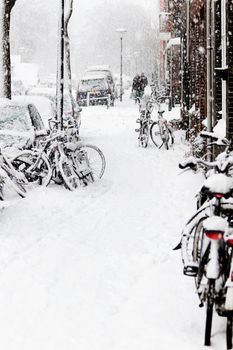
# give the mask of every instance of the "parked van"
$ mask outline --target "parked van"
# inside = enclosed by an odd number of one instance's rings
[[[88,75],[95,75],[97,74],[102,75],[106,77],[111,90],[111,94],[112,94],[115,100],[116,96],[116,89],[113,75],[111,71],[111,68],[107,65],[95,65],[97,66],[92,66],[88,68],[85,74]]]
[[[104,104],[108,105],[109,104],[114,105],[114,97],[112,93],[110,85],[106,75],[100,74],[88,74],[80,79],[77,89],[77,102],[79,106],[93,105],[100,104]]]

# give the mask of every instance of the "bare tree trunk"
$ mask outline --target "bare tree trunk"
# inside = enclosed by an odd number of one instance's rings
[[[10,17],[12,8],[15,4],[16,0],[0,0],[0,24],[1,22],[0,29],[0,97],[7,98],[11,98],[11,70],[10,47]]]
[[[67,0],[67,7],[66,5],[67,11],[65,15],[64,26],[65,51],[66,67],[67,76],[68,88],[71,103],[72,109],[72,116],[74,116],[74,108],[75,108],[73,95],[72,94],[72,82],[71,63],[70,45],[70,41],[68,31],[68,27],[69,21],[72,15],[73,11],[73,0]]]
[[[64,8],[65,0],[60,0],[60,5],[58,33],[58,46],[57,67],[57,75],[56,102],[56,117],[59,122],[60,122],[60,127],[62,131],[63,127],[63,118],[64,96]]]

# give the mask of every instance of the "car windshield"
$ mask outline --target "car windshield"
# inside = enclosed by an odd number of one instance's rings
[[[31,128],[29,111],[28,110],[26,106],[0,106],[0,130],[8,130],[20,132],[30,131]]]
[[[102,88],[104,89],[106,87],[105,82],[105,80],[100,78],[101,79],[92,79],[82,80],[81,83],[81,88],[84,89],[84,88],[91,89],[96,88],[100,89]]]

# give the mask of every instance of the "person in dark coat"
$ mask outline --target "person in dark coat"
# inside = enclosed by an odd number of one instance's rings
[[[148,84],[148,80],[144,73],[141,73],[140,79],[141,91],[145,92],[144,91],[145,88]]]

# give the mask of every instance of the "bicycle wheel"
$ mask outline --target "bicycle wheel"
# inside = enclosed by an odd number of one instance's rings
[[[26,195],[26,190],[23,185],[21,181],[22,180],[17,179],[17,177],[9,172],[6,172],[4,169],[0,168],[1,186],[1,196],[3,199],[4,201],[5,193],[5,187],[11,192],[15,193],[21,197],[24,198]]]
[[[139,142],[141,147],[146,148],[148,146],[149,136],[149,128],[147,123],[144,123],[140,129]]]
[[[232,344],[233,328],[233,318],[232,316],[228,316],[227,319],[226,335],[227,349],[227,350],[232,349]]]
[[[207,294],[206,313],[205,333],[205,340],[204,345],[206,346],[210,346],[211,342],[211,332],[212,326],[213,310],[214,302],[215,284],[215,280],[213,279],[209,279],[208,281]]]
[[[208,217],[203,217],[205,218],[201,218],[197,225],[196,225],[194,234],[193,249],[193,258],[194,262],[199,262],[201,258],[201,254],[203,239],[203,221]]]
[[[4,180],[2,176],[0,176],[0,201],[3,201],[4,200],[3,189],[4,184]]]
[[[79,169],[89,175],[90,175],[91,172],[91,176],[94,181],[98,179],[102,178],[103,175],[106,167],[106,161],[103,152],[97,147],[93,145],[87,144],[79,146],[78,147],[74,153],[75,164],[75,168],[79,171]]]
[[[45,154],[38,155],[40,154],[30,151],[25,151],[15,157],[11,160],[12,165],[19,171],[23,173],[28,182],[32,182],[37,183],[41,185],[47,186],[50,182],[52,177],[52,171],[50,163],[48,159]],[[40,159],[38,159],[38,156],[40,156]]]
[[[156,147],[161,148],[163,144],[163,140],[161,136],[160,128],[158,122],[153,122],[150,128],[150,136],[152,141]]]
[[[164,126],[163,124],[162,128],[161,135],[163,142],[164,145],[166,150],[170,150],[169,149],[172,145],[174,141],[173,136],[172,138],[171,133],[167,126]]]
[[[65,186],[68,189],[72,191],[79,187],[80,185],[79,179],[78,178],[74,170],[72,162],[64,155],[59,158],[58,163],[57,165],[62,178]]]
[[[165,145],[165,149],[168,150],[169,150],[169,135],[165,135],[164,137],[164,141],[163,144]]]

